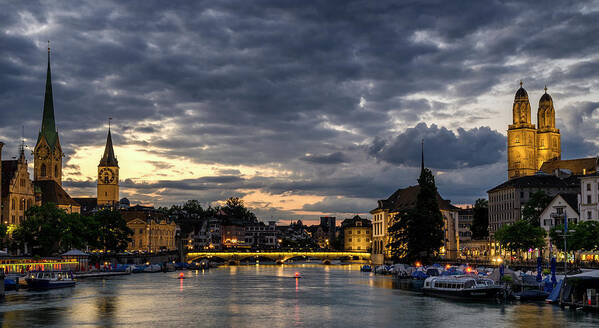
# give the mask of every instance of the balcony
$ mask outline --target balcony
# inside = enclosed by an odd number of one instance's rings
[[[551,213],[550,216],[552,218],[564,218],[564,213]]]

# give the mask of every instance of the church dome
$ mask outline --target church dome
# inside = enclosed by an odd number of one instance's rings
[[[517,91],[515,97],[516,98],[528,98],[528,95],[525,89],[521,86]]]
[[[540,103],[543,103],[547,102],[551,103],[552,101],[552,100],[551,96],[547,93],[545,92],[541,98],[540,99]]]

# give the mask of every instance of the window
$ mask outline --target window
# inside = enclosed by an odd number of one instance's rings
[[[520,193],[520,198],[524,198],[524,193],[522,190]]]
[[[23,198],[19,203],[19,210],[23,211],[25,206],[25,201]]]
[[[588,183],[586,185],[586,190],[589,191],[591,190],[591,185],[592,184]]]
[[[16,201],[17,200],[13,199],[11,201],[11,209],[14,210],[16,209]]]
[[[587,195],[587,204],[591,204],[591,195]]]
[[[349,238],[348,241],[351,242],[352,242],[352,238]]]
[[[58,177],[58,167],[56,164],[54,167],[54,177]]]
[[[42,164],[40,170],[40,176],[45,177],[46,175],[46,165],[44,164]]]
[[[589,219],[590,220],[592,216],[592,212],[591,211],[587,211],[587,219]]]
[[[563,214],[563,208],[559,207],[560,208],[556,208],[557,215],[558,214]]]

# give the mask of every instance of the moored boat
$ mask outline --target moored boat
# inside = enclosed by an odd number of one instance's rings
[[[36,271],[28,273],[26,280],[29,289],[38,290],[44,290],[60,288],[71,287],[75,286],[76,282],[71,272],[63,271]]]
[[[494,284],[493,280],[469,276],[444,276],[439,277],[430,277],[425,280],[422,290],[425,294],[429,295],[436,296],[469,300],[486,300],[495,299],[500,291],[502,291],[502,286]]]

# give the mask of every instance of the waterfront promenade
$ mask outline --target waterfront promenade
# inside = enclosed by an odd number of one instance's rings
[[[558,306],[543,304],[521,304],[517,302],[505,304],[485,303],[465,303],[423,296],[417,293],[399,289],[393,278],[358,272],[359,265],[344,265],[296,264],[279,266],[267,265],[226,266],[204,271],[183,271],[187,279],[177,279],[178,272],[132,275],[80,281],[76,288],[41,292],[8,293],[0,307],[0,324],[10,327],[118,326],[129,327],[367,327],[510,327],[596,327],[599,323],[599,316],[575,311],[563,310]],[[301,273],[303,279],[293,279],[295,272]]]

